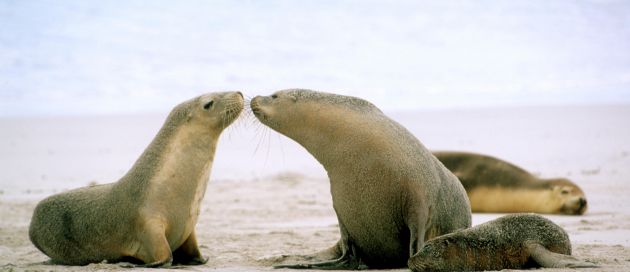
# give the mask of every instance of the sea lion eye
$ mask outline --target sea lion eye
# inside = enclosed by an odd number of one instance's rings
[[[567,189],[562,189],[561,194],[564,195],[570,194],[568,193],[571,192]]]
[[[276,94],[274,94],[270,96],[272,97],[270,98],[274,99],[278,98],[278,95]]]
[[[202,107],[206,110],[208,110],[211,106],[212,108],[212,106],[214,102],[213,100],[212,100],[208,102]]]

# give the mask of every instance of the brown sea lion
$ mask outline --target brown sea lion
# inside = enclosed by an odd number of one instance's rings
[[[30,226],[29,235],[32,243],[56,264],[79,265],[104,261],[113,262],[128,260],[151,267],[173,264],[201,264],[206,262],[199,251],[194,229],[208,181],[218,139],[222,131],[237,118],[244,106],[242,94],[238,92],[206,94],[184,102],[175,107],[156,136],[129,171],[118,182],[81,188],[51,196],[41,201],[35,209]]]
[[[408,261],[412,271],[475,271],[488,270],[519,269],[539,267],[561,268],[597,267],[595,264],[579,260],[571,256],[571,245],[568,235],[562,228],[551,221],[539,215],[533,214],[510,214],[471,228],[444,235],[428,241],[422,249]]]
[[[465,152],[432,152],[436,157],[450,170],[458,177],[466,190],[471,203],[472,211],[480,213],[508,213],[529,212],[554,214],[582,215],[587,209],[587,201],[584,193],[577,185],[565,178],[541,179],[515,165],[497,158],[485,155]]]
[[[373,104],[359,98],[299,89],[279,91],[269,96],[258,96],[251,100],[252,111],[263,124],[299,143],[321,163],[327,172],[330,182],[333,206],[338,218],[341,235],[339,242],[331,248],[312,255],[296,257],[311,262],[276,266],[292,268],[344,269],[406,267],[408,258],[422,248],[425,240],[460,229],[469,227],[471,223],[470,207],[464,189],[455,176],[447,169],[406,129],[386,116]]]

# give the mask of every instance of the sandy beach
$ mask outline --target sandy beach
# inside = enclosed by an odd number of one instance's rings
[[[567,177],[582,187],[589,201],[589,209],[584,216],[544,215],[567,230],[571,239],[574,257],[599,264],[600,268],[578,271],[630,271],[630,212],[628,202],[630,190],[630,105],[612,106],[569,106],[440,110],[387,113],[405,126],[431,150],[464,150],[488,154],[507,160],[543,177]],[[339,234],[329,190],[329,184],[323,169],[306,151],[290,140],[257,123],[251,116],[245,115],[222,135],[196,230],[202,253],[209,258],[208,264],[198,266],[175,267],[173,271],[270,271],[274,255],[311,253],[328,247],[337,241]],[[116,181],[128,170],[159,129],[167,113],[141,115],[0,118],[0,271],[77,271],[126,270],[115,264],[93,264],[82,267],[75,267],[43,264],[49,259],[31,244],[28,237],[28,227],[33,210],[38,201],[49,195],[78,187]],[[473,214],[473,225],[497,218],[501,214]],[[571,269],[549,269],[555,271],[575,271]]]

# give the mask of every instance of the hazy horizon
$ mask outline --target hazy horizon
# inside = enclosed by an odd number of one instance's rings
[[[165,112],[181,101],[208,91],[241,90],[251,96],[288,88],[307,88],[362,97],[389,111],[402,110],[557,105],[629,104],[630,97],[630,1],[398,1],[394,3],[375,1],[202,1],[114,1],[98,2],[42,1],[0,1],[0,106],[0,116],[34,116]]]

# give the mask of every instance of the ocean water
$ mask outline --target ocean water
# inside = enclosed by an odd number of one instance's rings
[[[0,116],[109,114],[116,113],[165,112],[179,102],[203,92],[219,90],[241,90],[251,96],[294,87],[310,88],[364,97],[385,109],[396,110],[498,106],[630,103],[630,1],[562,1],[314,1],[194,1],[104,1],[0,0]]]

